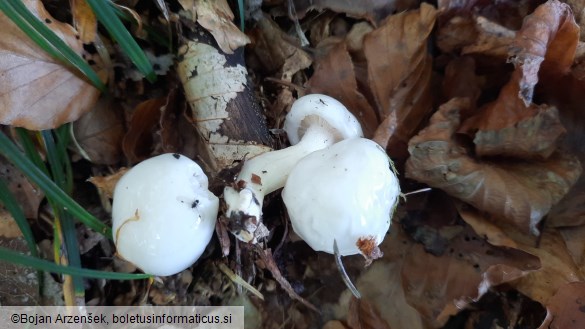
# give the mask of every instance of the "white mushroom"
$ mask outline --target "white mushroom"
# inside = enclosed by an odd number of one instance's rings
[[[318,94],[310,94],[302,97],[295,101],[285,119],[284,128],[292,146],[281,150],[265,153],[250,159],[245,162],[237,178],[235,187],[226,187],[224,191],[224,197],[228,206],[227,215],[230,219],[233,227],[232,231],[239,239],[246,242],[255,241],[258,235],[256,231],[261,226],[261,220],[263,199],[265,195],[283,187],[289,173],[299,160],[312,152],[325,148],[343,139],[363,136],[362,130],[358,121],[340,102],[329,96]]]
[[[390,227],[392,214],[400,193],[399,183],[393,171],[391,162],[384,150],[373,141],[362,138],[354,138],[341,141],[325,149],[314,152],[300,160],[290,173],[282,194],[294,231],[315,250],[332,253],[335,239],[341,255],[351,255],[361,253],[369,259],[377,258],[378,247]]]
[[[175,274],[192,265],[204,251],[213,234],[218,211],[219,199],[208,190],[208,179],[199,166],[187,157],[176,154],[163,154],[144,161],[130,169],[118,182],[114,190],[113,211],[113,232],[118,254],[147,273],[162,276]]]

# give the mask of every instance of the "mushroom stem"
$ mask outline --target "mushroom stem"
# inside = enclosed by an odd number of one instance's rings
[[[298,161],[310,153],[328,147],[339,140],[323,122],[309,126],[298,144],[280,150],[264,153],[248,160],[244,164],[236,180],[236,188],[229,186],[224,189],[224,198],[228,207],[227,216],[231,218],[238,217],[256,217],[256,223],[260,222],[264,196],[284,186],[289,174]],[[242,227],[246,231],[236,235],[241,240],[247,242],[255,239],[250,233],[255,231],[256,227]]]

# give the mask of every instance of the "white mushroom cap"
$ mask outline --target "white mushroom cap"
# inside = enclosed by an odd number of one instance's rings
[[[373,141],[362,138],[354,138],[341,141],[325,149],[314,152],[300,160],[290,173],[282,194],[294,231],[315,250],[333,253],[333,243],[335,238],[341,255],[353,255],[361,252],[357,245],[358,240],[363,239],[375,242],[375,247],[381,243],[390,226],[392,213],[400,192],[398,181],[390,167],[390,160],[382,148]]]
[[[246,161],[238,175],[237,180],[243,188],[226,187],[224,191],[224,198],[228,207],[226,214],[233,222],[239,222],[243,217],[245,222],[240,223],[231,231],[241,240],[247,242],[255,242],[257,229],[261,224],[262,205],[264,196],[284,186],[289,173],[299,160],[312,152],[325,148],[345,138],[361,137],[363,133],[358,121],[345,106],[333,98],[320,94],[311,94],[302,97],[293,103],[291,110],[285,119],[284,128],[287,132],[292,146],[284,149],[261,154]]]
[[[286,117],[283,128],[287,133],[288,138],[291,145],[298,144],[308,127],[313,124],[317,123],[330,127],[332,135],[336,136],[336,141],[356,137],[362,137],[363,134],[361,126],[355,117],[346,109],[344,105],[335,99],[329,96],[321,94],[310,94],[302,97],[295,101]]]
[[[120,179],[115,188],[112,214],[114,239],[118,254],[147,273],[162,276],[175,274],[192,265],[204,251],[213,234],[218,211],[219,199],[208,190],[208,179],[199,166],[189,158],[176,154],[163,154],[144,161],[133,167]]]

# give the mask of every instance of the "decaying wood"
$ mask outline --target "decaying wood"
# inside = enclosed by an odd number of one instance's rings
[[[186,23],[184,30],[184,36],[179,52],[178,72],[185,90],[186,98],[192,109],[192,118],[202,139],[202,158],[213,172],[217,172],[231,165],[235,162],[263,153],[271,149],[273,141],[262,113],[262,109],[254,93],[254,88],[248,76],[243,57],[243,48],[236,49],[233,54],[226,54],[219,47],[211,35],[196,23]]]

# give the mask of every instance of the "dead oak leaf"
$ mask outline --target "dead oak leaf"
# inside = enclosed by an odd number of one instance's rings
[[[0,13],[0,71],[1,80],[0,87],[0,123],[22,127],[33,130],[50,129],[75,120],[84,113],[89,110],[99,95],[99,91],[89,83],[77,75],[72,68],[63,65],[40,48],[4,14]],[[41,1],[25,0],[24,3],[33,14],[43,22],[78,54],[82,53],[82,46],[81,41],[76,39],[77,33],[70,25],[56,21],[45,9]]]
[[[565,195],[580,176],[582,169],[578,160],[572,156],[558,152],[545,161],[501,161],[497,163],[477,160],[471,157],[465,147],[456,141],[455,134],[460,125],[460,111],[469,107],[468,100],[455,98],[442,106],[431,118],[429,126],[409,141],[410,156],[406,163],[406,176],[440,189],[472,205],[478,209],[498,217],[502,217],[523,231],[538,234],[537,225],[553,206]]]

